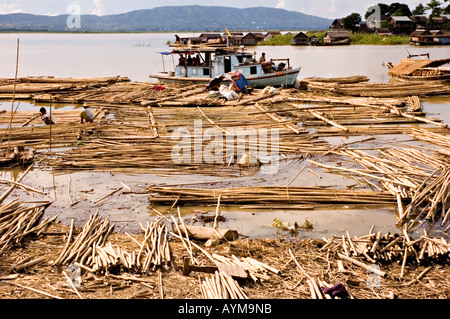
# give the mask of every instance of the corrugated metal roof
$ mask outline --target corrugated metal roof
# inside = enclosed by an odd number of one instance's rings
[[[326,33],[326,37],[327,35],[331,38],[345,38],[350,36],[349,32],[347,31],[329,31]]]
[[[392,16],[391,18],[395,21],[410,22],[411,22],[411,19],[409,17],[405,16]]]

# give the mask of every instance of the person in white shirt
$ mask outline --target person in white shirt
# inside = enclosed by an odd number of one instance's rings
[[[94,114],[91,108],[85,103],[84,102],[83,108],[84,106],[84,110],[80,113],[81,121],[81,123],[87,122],[88,123],[92,123],[94,119]]]
[[[55,124],[55,120],[52,114],[47,114],[47,112],[45,108],[43,107],[40,108],[41,118],[47,126],[48,125]]]

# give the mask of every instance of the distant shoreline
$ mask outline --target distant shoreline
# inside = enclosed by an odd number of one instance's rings
[[[385,46],[408,45],[412,45],[409,41],[409,36],[406,35],[402,36],[393,35],[387,36],[375,34],[370,34],[356,33],[351,35],[349,45],[376,45]],[[18,31],[0,30],[0,34],[75,34],[73,35],[90,34],[156,34],[160,33],[165,34],[196,33],[201,33],[205,32],[204,30],[190,31],[54,31],[22,30]],[[303,46],[301,45],[292,45],[291,41],[295,33],[290,36],[284,35],[277,40],[277,37],[271,40],[260,43],[256,45],[261,47],[268,46]],[[306,31],[312,34],[318,34],[321,39],[326,31],[324,30],[282,30],[282,32],[294,32]],[[205,31],[208,32],[220,32],[218,31]],[[305,46],[312,46],[310,45],[302,45]]]

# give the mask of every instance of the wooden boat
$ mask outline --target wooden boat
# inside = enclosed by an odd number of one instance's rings
[[[272,59],[268,62],[263,63],[257,62],[253,54],[245,51],[242,47],[238,49],[230,47],[221,48],[201,46],[197,47],[179,47],[174,49],[170,52],[159,52],[162,56],[164,66],[164,56],[172,56],[173,67],[175,71],[163,72],[150,75],[150,78],[155,78],[162,82],[167,82],[205,84],[222,75],[239,73],[243,75],[247,81],[249,86],[256,88],[263,88],[268,86],[279,87],[289,87],[294,86],[301,68],[291,68],[289,59]],[[199,57],[200,62],[189,64],[179,63],[175,66],[174,55],[189,57]],[[230,82],[226,78],[223,83]]]
[[[431,60],[428,58],[426,59],[420,54],[421,59],[413,59],[411,55],[409,57],[402,60],[397,64],[387,63],[386,64],[389,68],[388,74],[394,79],[406,81],[429,81],[450,82],[450,68],[442,67],[444,65],[450,63],[450,58],[437,60]]]
[[[25,166],[31,164],[34,160],[34,156],[35,152],[34,149],[25,149],[22,147],[14,147],[13,150],[0,150],[0,167],[4,168],[8,167],[8,168],[20,166]]]

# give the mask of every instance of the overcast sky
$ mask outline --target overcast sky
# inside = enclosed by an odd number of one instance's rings
[[[162,6],[190,5],[221,6],[244,8],[261,6],[265,7],[280,8],[292,11],[296,11],[304,13],[332,19],[342,17],[354,12],[360,13],[363,16],[368,7],[379,2],[389,4],[395,2],[406,3],[412,11],[418,3],[428,3],[429,1],[406,0],[388,1],[358,0],[232,0],[222,1],[200,0],[171,0],[159,1],[137,0],[73,0],[1,0],[0,9],[0,14],[21,12],[28,13],[50,15],[66,14],[70,5],[77,4],[80,8],[82,14],[88,14],[105,15],[121,13],[142,9],[149,9]]]

